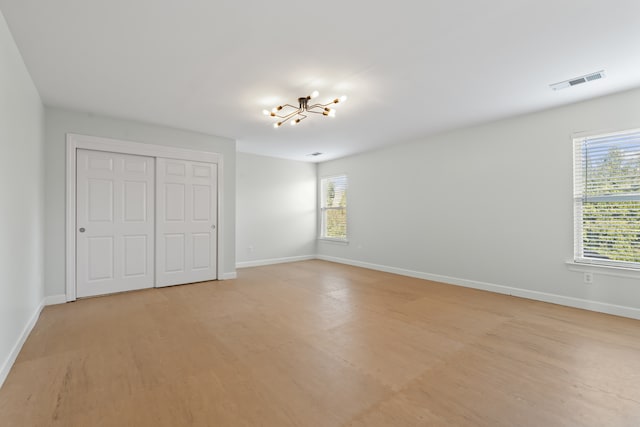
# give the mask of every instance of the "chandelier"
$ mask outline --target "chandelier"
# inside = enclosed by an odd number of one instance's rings
[[[272,125],[274,128],[278,128],[288,121],[293,126],[299,123],[307,117],[306,113],[320,114],[326,117],[335,117],[335,109],[329,108],[330,105],[336,104],[346,101],[347,97],[343,95],[326,104],[310,104],[309,101],[315,98],[319,95],[319,91],[314,91],[311,95],[298,98],[298,107],[290,104],[286,104],[275,107],[271,111],[264,109],[263,114],[271,117],[275,117],[280,120]]]

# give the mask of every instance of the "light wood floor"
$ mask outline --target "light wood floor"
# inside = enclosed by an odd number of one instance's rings
[[[640,426],[640,321],[626,319],[320,261],[303,262],[239,270],[238,280],[189,285],[101,297],[45,308],[0,393],[0,425],[9,426],[378,426]]]

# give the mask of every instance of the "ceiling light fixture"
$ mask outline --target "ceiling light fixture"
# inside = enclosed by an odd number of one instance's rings
[[[262,114],[280,119],[278,122],[274,123],[274,128],[278,128],[288,121],[293,127],[308,117],[305,113],[321,114],[326,117],[335,117],[335,109],[329,108],[330,105],[345,102],[347,97],[344,95],[326,104],[309,104],[310,100],[318,97],[319,91],[314,91],[308,96],[298,98],[299,107],[296,107],[290,104],[286,104],[275,107],[271,111],[264,109]]]

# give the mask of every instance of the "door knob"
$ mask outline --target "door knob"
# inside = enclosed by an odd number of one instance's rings
[[[80,227],[79,232],[84,233],[85,232],[85,228],[81,228]]]
[[[212,225],[211,228],[214,229],[217,227],[214,225]]]

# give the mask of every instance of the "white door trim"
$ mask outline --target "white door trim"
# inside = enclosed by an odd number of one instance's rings
[[[161,157],[212,163],[218,164],[218,231],[217,254],[217,280],[223,280],[222,268],[223,264],[224,219],[223,214],[223,158],[222,154],[159,145],[68,133],[66,137],[66,301],[76,301],[76,159],[76,152],[77,148],[101,151],[155,157]]]

